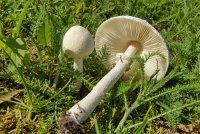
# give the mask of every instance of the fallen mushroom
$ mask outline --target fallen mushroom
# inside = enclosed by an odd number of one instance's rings
[[[98,55],[100,55],[101,50],[104,45],[108,46],[110,53],[109,51],[109,56],[104,64],[111,68],[115,62],[116,58],[116,54],[118,54],[118,57],[124,57],[128,58],[129,56],[138,55],[142,57],[144,57],[146,53],[147,54],[152,52],[153,51],[160,50],[165,57],[165,59],[164,59],[157,55],[148,60],[145,66],[145,77],[148,78],[154,73],[157,68],[157,65],[160,70],[158,74],[157,79],[161,79],[165,74],[168,68],[169,62],[169,55],[167,46],[164,40],[154,27],[153,27],[145,20],[140,19],[140,18],[129,16],[117,16],[119,17],[114,17],[104,22],[98,29],[96,33],[95,44],[95,48]],[[134,70],[136,64],[136,60],[132,65],[129,71],[124,72],[124,78],[128,81],[129,77]],[[140,78],[140,73],[138,73],[135,79],[135,80],[139,80]],[[134,51],[130,50],[132,49],[136,49]]]
[[[87,119],[91,113],[99,103],[106,93],[117,81],[125,72],[125,78],[126,77],[130,76],[129,72],[133,71],[135,63],[134,62],[130,70],[126,72],[125,71],[128,65],[128,57],[135,55],[143,56],[149,52],[157,50],[161,50],[166,59],[160,58],[162,57],[156,56],[152,57],[147,63],[145,69],[145,77],[150,77],[157,68],[157,60],[158,62],[158,68],[160,71],[157,78],[160,79],[164,76],[168,68],[169,62],[169,55],[167,47],[161,35],[146,21],[135,17],[129,16],[120,16],[116,17],[113,17],[101,24],[96,33],[95,42],[95,47],[98,55],[100,51],[103,46],[106,45],[109,47],[110,55],[107,62],[105,64],[111,67],[117,58],[118,59],[117,63],[111,71],[101,79],[88,95],[75,105],[67,111],[62,114],[63,116],[59,118],[58,122],[61,128],[65,127],[65,130],[69,129],[67,125],[62,123],[64,119],[65,120],[70,119],[75,124],[79,124]],[[116,57],[116,53],[119,57]]]
[[[73,26],[68,30],[64,36],[63,42],[62,46],[63,50],[67,56],[74,59],[74,64],[73,66],[74,70],[79,70],[77,71],[83,72],[83,58],[87,57],[87,56],[93,52],[94,48],[94,41],[89,31],[83,27],[81,26]],[[77,82],[75,86],[76,89],[80,89],[82,85],[81,81],[79,80],[77,80]]]

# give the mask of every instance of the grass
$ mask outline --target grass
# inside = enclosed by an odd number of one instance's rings
[[[15,133],[56,133],[58,129],[57,120],[62,111],[71,107],[83,97],[88,88],[90,91],[94,85],[110,70],[103,65],[107,53],[106,48],[103,53],[103,57],[98,57],[95,51],[88,57],[84,59],[84,75],[73,71],[73,59],[68,58],[61,50],[62,40],[65,33],[71,26],[80,25],[88,29],[94,38],[97,29],[103,22],[111,17],[122,15],[129,15],[138,17],[146,20],[159,31],[167,43],[170,55],[170,65],[166,77],[157,82],[152,79],[143,79],[135,83],[121,79],[109,91],[92,114],[83,124],[86,133],[113,133],[114,131],[128,133],[159,133],[158,130],[165,134],[167,130],[185,133],[187,130],[181,130],[180,125],[185,126],[189,124],[193,124],[200,119],[199,105],[200,81],[200,26],[199,1],[173,0],[166,1],[162,0],[157,1],[153,0],[128,0],[124,1],[120,0],[90,0],[74,0],[68,1],[56,0],[48,1],[40,0],[34,1],[12,0],[2,0],[0,3],[0,41],[0,99],[5,98],[6,102],[0,102],[0,133],[6,133],[10,132]],[[73,86],[75,77],[80,78],[86,87],[82,89],[82,93],[77,91],[71,91],[69,87]],[[170,129],[162,124],[162,126],[156,125],[158,121],[163,121],[169,123]],[[14,95],[12,93],[17,90],[26,88],[26,90]],[[194,128],[192,132],[199,133]],[[140,70],[139,66],[136,70]]]

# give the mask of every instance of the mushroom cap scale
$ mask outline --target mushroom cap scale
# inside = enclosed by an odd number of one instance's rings
[[[90,53],[91,54],[94,49],[94,41],[89,31],[83,27],[81,26],[73,26],[68,30],[64,36],[63,43],[62,47],[64,52],[70,57],[73,58],[87,57]]]
[[[167,46],[164,40],[157,30],[146,21],[136,17],[128,16],[119,16],[108,19],[103,23],[102,23],[97,30],[95,37],[95,47],[98,55],[101,55],[100,51],[104,45],[108,46],[109,50],[109,55],[108,60],[104,62],[107,66],[112,67],[116,59],[116,54],[119,53],[124,53],[130,45],[139,44],[141,45],[140,50],[139,50],[133,55],[138,55],[142,57],[144,57],[146,53],[147,54],[152,52],[153,51],[160,50],[165,57],[165,59],[157,55],[150,58],[145,65],[145,77],[148,78],[154,73],[157,68],[160,69],[157,78],[158,79],[162,78],[165,74],[168,68],[169,64],[169,54]],[[132,65],[129,71],[125,72],[124,75],[125,79],[129,79],[129,77],[134,70],[136,64],[136,60]],[[139,72],[135,80],[140,79],[140,74]]]

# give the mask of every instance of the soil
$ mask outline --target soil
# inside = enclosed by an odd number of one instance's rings
[[[58,125],[59,123],[60,132],[58,133],[63,134],[85,134],[85,131],[82,125],[75,120],[75,119],[70,116],[71,114],[71,112],[70,114],[67,110],[63,112],[60,116],[58,120]],[[90,92],[87,87],[83,84],[82,85],[82,86],[80,90],[76,95],[78,99],[82,99],[83,98]]]
[[[72,114],[67,111],[64,111],[60,116],[58,120],[58,122],[60,130],[59,134],[85,134],[85,131],[82,125],[78,123],[75,119],[70,116]]]

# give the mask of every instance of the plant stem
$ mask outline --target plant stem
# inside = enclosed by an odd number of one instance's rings
[[[139,104],[139,101],[136,101],[140,99],[137,99],[128,110],[126,110],[124,115],[120,122],[115,130],[116,133],[119,129],[121,129],[128,117],[132,111],[132,110],[136,108],[140,105],[142,104]]]
[[[55,91],[58,81],[60,72],[61,63],[59,59],[58,58],[57,64],[58,64],[55,76],[52,88],[53,91]]]
[[[32,116],[33,105],[32,107],[31,105],[29,110],[28,117],[29,121],[30,120]]]

